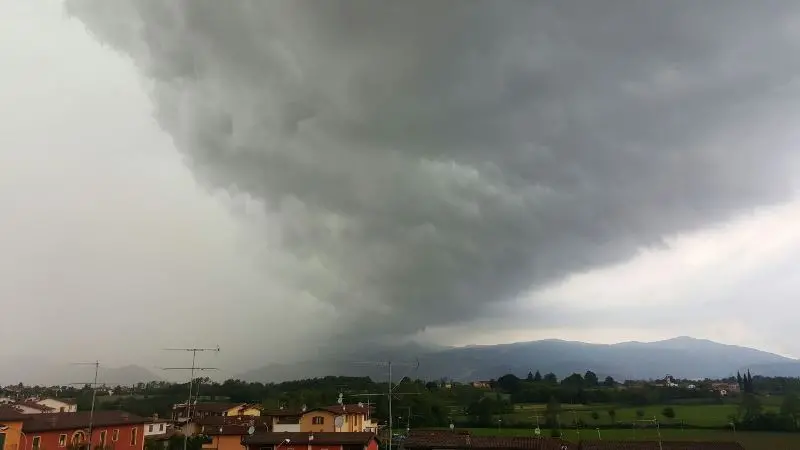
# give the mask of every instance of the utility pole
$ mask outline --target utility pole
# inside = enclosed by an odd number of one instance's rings
[[[388,387],[386,395],[388,396],[388,425],[389,429],[388,446],[388,450],[392,450],[393,428],[393,419],[392,400],[395,390],[402,382],[402,381],[408,374],[402,378],[397,384],[393,384],[393,367],[400,366],[411,367],[408,373],[418,369],[419,367],[419,362],[418,360],[414,363],[399,363],[391,361],[381,361],[363,362],[360,364],[368,364],[388,368]]]
[[[166,351],[175,351],[192,352],[192,363],[191,367],[172,367],[162,368],[162,370],[189,370],[190,372],[188,387],[189,394],[186,406],[186,417],[187,415],[186,428],[184,431],[184,437],[183,450],[187,450],[188,442],[188,425],[191,419],[193,387],[194,377],[195,371],[218,370],[218,368],[212,367],[197,367],[196,362],[197,352],[219,352],[220,350],[219,346],[212,348],[167,348]]]
[[[73,363],[73,365],[94,366],[94,378],[92,383],[70,383],[73,384],[84,384],[82,385],[91,384],[92,386],[92,397],[89,418],[87,444],[87,450],[91,450],[93,426],[93,418],[95,407],[100,363],[97,361],[94,362],[89,362]]]

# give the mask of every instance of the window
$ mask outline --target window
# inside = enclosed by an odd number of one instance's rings
[[[119,438],[119,429],[114,429],[112,433],[112,440],[113,442],[117,442]]]
[[[40,446],[41,437],[39,436],[34,436],[32,440],[32,446],[33,450],[39,450]]]
[[[162,423],[163,424],[159,424],[159,431],[164,431],[164,424]]]
[[[65,407],[60,407],[59,410],[61,412],[65,412]]]
[[[148,427],[148,432],[153,432],[154,428],[154,427],[151,423]]]
[[[315,425],[320,425],[324,424],[324,417],[322,416],[314,416],[312,419],[312,424]]]
[[[58,446],[61,447],[65,447],[66,445],[67,439],[67,435],[65,434],[60,434],[59,437],[58,442]]]
[[[76,446],[77,446],[84,442],[85,440],[85,434],[81,431],[76,431],[72,436],[72,444]]]
[[[132,446],[136,445],[138,428],[132,428],[131,430],[131,434],[130,445]]]
[[[101,446],[105,446],[106,442],[106,438],[107,432],[106,430],[101,430],[99,436],[100,447]]]

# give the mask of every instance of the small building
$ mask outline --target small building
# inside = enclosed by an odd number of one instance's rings
[[[77,403],[67,401],[63,399],[43,398],[44,399],[35,400],[36,404],[50,408],[52,412],[77,412]]]
[[[491,382],[489,381],[474,381],[471,383],[472,387],[479,389],[490,389],[491,387]]]
[[[312,432],[316,433],[335,432],[366,433],[377,433],[377,424],[371,419],[371,408],[360,403],[358,404],[346,404],[312,409],[304,412],[300,418],[299,424],[300,432],[308,433]]]
[[[300,424],[301,416],[308,410],[304,407],[299,410],[293,410],[282,408],[276,410],[262,411],[262,416],[268,418],[270,431],[275,432],[301,432]]]
[[[90,442],[90,448],[101,447],[111,447],[115,450],[143,450],[144,434],[143,426],[147,419],[122,411],[95,411],[93,415],[89,412],[51,413],[28,415],[23,424],[23,432],[26,438],[23,442],[22,450],[53,450],[69,447],[87,447]],[[90,414],[92,427],[91,437],[88,433],[90,422]]]
[[[15,409],[3,404],[0,408],[0,449],[13,450],[18,450],[23,439],[23,423],[28,417]]]
[[[333,433],[257,433],[243,438],[242,442],[247,450],[378,450],[380,444],[375,434],[369,433],[335,432]]]
[[[201,430],[200,434],[208,437],[208,441],[203,444],[202,448],[210,450],[244,450],[245,447],[242,441],[245,436],[249,436],[249,428],[253,427],[254,431],[264,433],[269,431],[264,422],[251,425],[247,423],[229,424],[214,426],[204,425]]]
[[[155,414],[151,417],[146,419],[143,428],[143,434],[145,438],[147,438],[164,435],[170,432],[171,428],[168,420],[159,417],[158,414]]]
[[[718,392],[722,395],[725,395],[733,393],[740,393],[740,387],[738,383],[732,382],[716,382],[711,384],[711,389],[716,392]],[[725,394],[722,394],[722,391],[725,391]]]

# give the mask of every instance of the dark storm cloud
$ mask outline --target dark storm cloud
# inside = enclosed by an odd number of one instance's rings
[[[129,55],[151,82],[157,118],[190,160],[198,179],[215,187],[237,189],[263,201],[281,228],[281,248],[329,274],[324,283],[311,276],[286,281],[328,303],[363,329],[390,331],[406,335],[426,326],[457,323],[485,314],[487,307],[567,275],[624,260],[644,246],[659,245],[663,237],[718,223],[749,209],[787,198],[796,166],[782,127],[796,117],[799,35],[796,2],[709,1],[387,1],[139,1],[67,0],[68,10],[102,40]]]

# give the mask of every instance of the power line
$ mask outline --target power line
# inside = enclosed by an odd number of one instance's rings
[[[189,394],[185,410],[187,419],[186,422],[186,427],[184,430],[184,439],[183,450],[186,450],[188,445],[188,426],[191,420],[193,385],[195,371],[218,370],[218,368],[212,367],[197,367],[196,362],[197,352],[220,352],[220,347],[218,346],[214,348],[168,348],[163,350],[168,351],[175,351],[192,352],[192,365],[189,367],[172,367],[162,368],[162,370],[189,370],[190,372],[188,387]]]

